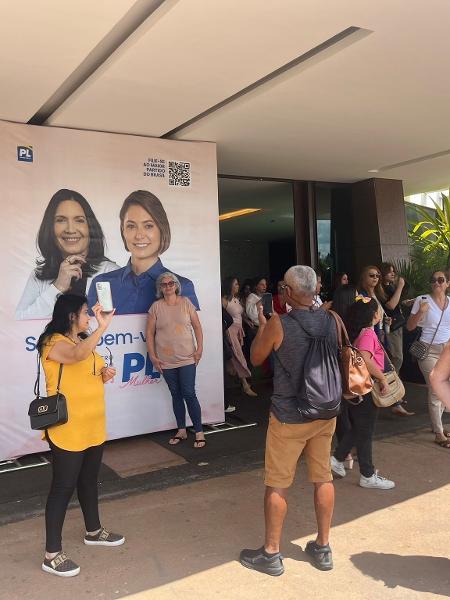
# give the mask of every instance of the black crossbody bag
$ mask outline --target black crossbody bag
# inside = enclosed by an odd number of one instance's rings
[[[443,308],[441,314],[438,324],[431,340],[430,344],[424,342],[417,338],[410,346],[409,351],[413,358],[417,360],[425,360],[428,356],[430,348],[434,341],[442,321],[444,313],[448,306],[449,300],[447,298]]]
[[[40,397],[40,366],[41,362],[39,353],[38,351],[37,366],[37,376],[34,388],[34,393],[36,397],[30,404],[28,412],[30,419],[30,425],[32,430],[45,430],[56,425],[65,424],[68,419],[67,404],[65,396],[59,390],[63,368],[63,364],[60,363],[56,393],[55,395],[44,397]]]

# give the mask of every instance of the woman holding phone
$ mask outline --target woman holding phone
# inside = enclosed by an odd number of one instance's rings
[[[447,291],[449,284],[445,271],[435,271],[430,278],[431,293],[416,298],[407,323],[407,328],[410,332],[419,326],[423,329],[419,340],[427,346],[427,353],[426,357],[418,361],[419,367],[425,379],[428,389],[428,406],[432,428],[435,435],[435,443],[444,448],[450,449],[450,431],[443,428],[442,417],[444,406],[439,400],[430,384],[430,375],[441,355],[450,336],[450,309]]]
[[[42,568],[45,572],[62,577],[76,576],[80,571],[80,567],[70,559],[62,549],[62,531],[68,504],[76,488],[85,523],[84,543],[88,545],[115,546],[123,544],[125,540],[122,535],[109,532],[101,526],[98,504],[98,477],[106,435],[104,384],[115,376],[115,369],[111,366],[106,367],[103,357],[95,352],[98,342],[110,324],[114,311],[106,314],[98,303],[93,308],[98,327],[91,335],[87,335],[90,320],[86,297],[74,294],[61,294],[55,304],[51,321],[46,326],[37,343],[44,371],[48,396],[55,393],[60,372],[60,390],[67,400],[68,422],[48,428],[43,435],[51,449],[53,478],[46,505],[45,515],[46,533],[46,549]]]
[[[166,212],[160,200],[151,192],[143,190],[137,190],[129,195],[125,200],[120,211],[120,231],[125,248],[131,255],[128,264],[123,268],[97,276],[93,282],[109,282],[116,314],[128,314],[147,313],[150,307],[157,298],[156,280],[163,273],[168,271],[159,258],[161,254],[169,248],[171,237],[170,227]],[[189,299],[197,310],[200,308],[192,281],[177,274],[183,295]],[[97,300],[95,285],[91,286],[88,296],[89,307],[93,306]]]
[[[29,277],[21,298],[16,309],[15,316],[16,320],[47,318],[51,316],[56,299],[59,294],[69,292],[83,295],[87,293],[96,274],[105,273],[118,269],[118,265],[106,258],[104,238],[102,229],[87,200],[77,191],[66,189],[60,189],[52,197],[46,209],[38,232],[37,243],[42,258],[37,260],[37,266]]]

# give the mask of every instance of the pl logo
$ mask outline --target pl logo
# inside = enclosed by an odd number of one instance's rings
[[[33,162],[33,150],[32,146],[17,146],[17,160],[20,161],[29,162]]]

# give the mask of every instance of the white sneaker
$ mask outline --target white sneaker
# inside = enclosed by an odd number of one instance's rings
[[[346,476],[346,472],[345,469],[344,462],[339,461],[332,455],[330,460],[331,464],[331,469],[333,473],[342,478]]]
[[[236,409],[236,407],[232,405],[230,405],[223,411],[226,413],[231,413],[235,411]]]
[[[359,485],[364,488],[379,489],[391,489],[395,487],[395,482],[394,482],[383,477],[378,474],[378,471],[374,471],[376,472],[370,477],[366,477],[361,474],[360,479]]]

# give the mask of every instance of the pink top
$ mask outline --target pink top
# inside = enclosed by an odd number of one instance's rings
[[[354,346],[360,350],[363,350],[369,352],[377,365],[383,372],[385,359],[384,351],[378,338],[373,328],[366,328],[361,331],[359,336],[354,342]]]
[[[191,322],[191,317],[196,311],[195,307],[187,297],[179,296],[175,305],[168,305],[163,298],[152,304],[148,312],[156,318],[155,345],[156,354],[163,364],[163,368],[168,369],[176,368],[189,365],[195,363],[193,355],[195,351],[194,337]]]
[[[242,326],[242,316],[244,309],[238,298],[234,297],[227,303],[226,310],[230,315],[233,318],[233,322],[238,324]]]

